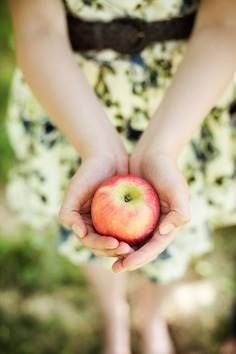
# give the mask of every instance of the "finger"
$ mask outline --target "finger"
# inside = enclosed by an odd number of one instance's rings
[[[119,241],[112,237],[108,236],[102,236],[98,234],[94,233],[89,233],[89,234],[82,238],[80,238],[80,242],[85,246],[92,249],[104,250],[109,249],[114,249],[118,248],[119,244]]]
[[[69,185],[66,191],[65,195],[59,215],[60,220],[65,226],[72,227],[73,223],[84,230],[85,226],[81,216],[79,215],[79,211],[82,204],[88,199],[88,195],[93,191],[93,188],[95,188],[94,183],[90,176],[90,167],[89,161],[85,161],[82,165],[78,170],[71,180]]]
[[[165,235],[171,232],[175,229],[184,225],[189,222],[190,218],[190,210],[189,193],[187,185],[184,180],[180,183],[178,188],[176,188],[175,192],[171,194],[167,194],[168,202],[169,206],[168,206],[167,210],[170,209],[165,216],[160,221],[159,226],[159,230],[160,234]]]
[[[172,185],[176,187],[171,189],[171,179],[164,189],[164,191],[160,190],[161,212],[167,215],[159,222],[159,230],[162,235],[165,235],[171,232],[175,229],[187,223],[190,219],[190,211],[189,192],[187,184],[184,178],[181,174],[177,173],[174,178]],[[158,191],[158,186],[156,186],[156,187]],[[154,185],[155,187],[155,180]]]
[[[104,250],[92,249],[93,253],[97,256],[101,256],[116,257],[125,255],[129,254],[134,251],[129,245],[125,244],[120,244],[119,247],[113,250]]]
[[[70,228],[74,224],[81,228],[81,231],[85,232],[86,228],[85,224],[82,218],[79,214],[80,209],[83,204],[90,198],[91,198],[99,184],[102,182],[105,177],[107,172],[109,172],[104,169],[98,168],[97,163],[94,159],[90,159],[85,161],[81,166],[73,177],[67,189],[61,209],[59,213],[59,218],[62,224]]]
[[[86,226],[82,217],[77,211],[73,210],[70,212],[60,211],[59,216],[59,220],[64,226],[68,228],[72,228],[73,232],[79,236],[80,237],[84,237],[88,231]]]
[[[115,274],[116,273],[127,271],[127,270],[123,265],[123,263],[124,257],[121,257],[115,261],[112,266],[112,270]]]
[[[117,252],[117,255],[127,254],[132,252],[133,251],[134,251],[132,247],[128,244],[124,242],[120,242],[118,247],[115,251]]]
[[[155,259],[158,255],[164,251],[173,240],[175,236],[176,232],[173,232],[164,237],[161,236],[157,230],[151,239],[142,247],[138,250],[123,258],[118,260],[113,264],[112,269],[114,272],[118,272],[126,270],[134,270],[150,262]]]
[[[92,233],[94,232],[94,228],[89,223],[87,220],[87,218],[83,216],[83,222],[85,223],[86,227],[86,231],[82,230],[80,225],[74,224],[72,225],[72,229],[76,237],[79,237],[77,238],[81,239],[87,235],[85,234],[88,234],[92,232]]]
[[[185,214],[181,213],[180,212],[175,210],[171,210],[163,219],[161,223],[159,225],[159,231],[161,235],[166,235],[171,232],[175,229],[189,222],[190,217],[188,212],[185,212]]]

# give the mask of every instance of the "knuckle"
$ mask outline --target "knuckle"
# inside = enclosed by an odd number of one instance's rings
[[[59,220],[62,224],[66,226],[70,226],[70,220],[69,213],[62,208],[59,212],[58,215]]]
[[[181,224],[185,224],[189,223],[191,219],[189,214],[180,214],[179,219],[179,220]]]
[[[106,256],[113,257],[119,257],[120,255],[115,252],[109,251],[111,252],[106,252]]]

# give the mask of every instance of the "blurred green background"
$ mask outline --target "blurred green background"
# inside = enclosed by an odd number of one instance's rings
[[[14,58],[14,50],[12,30],[5,2],[1,0],[0,3],[0,12],[1,16],[0,21],[0,151],[1,155],[0,170],[0,182],[2,183],[6,181],[6,177],[10,167],[13,162],[13,155],[11,151],[4,126],[5,122],[5,114],[7,106],[7,100],[9,91],[9,87],[11,78],[14,68],[15,61]]]
[[[15,64],[13,35],[9,17],[5,2],[0,0],[0,160],[0,301],[0,353],[9,354],[75,354],[98,353],[102,347],[102,324],[96,303],[79,268],[74,266],[56,252],[56,243],[54,230],[35,231],[19,225],[14,215],[8,210],[4,196],[4,189],[10,169],[14,164],[14,157],[10,147],[5,128],[5,120],[11,80]],[[224,230],[218,230],[215,234],[216,247],[213,253],[193,262],[190,271],[192,282],[186,285],[188,289],[189,302],[193,308],[186,316],[184,308],[171,315],[170,325],[179,353],[184,354],[217,354],[229,333],[229,319],[230,308],[235,292],[236,282],[234,269],[236,254],[235,228],[229,228]],[[134,341],[135,353],[139,353],[138,346],[138,339],[134,332]],[[190,289],[198,289],[193,296]],[[209,288],[213,290],[214,296],[210,295]],[[208,301],[200,301],[201,297],[206,300],[208,295]],[[198,290],[199,297],[195,296]]]

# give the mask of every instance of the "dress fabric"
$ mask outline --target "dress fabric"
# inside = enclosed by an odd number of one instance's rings
[[[178,234],[172,245],[155,260],[140,270],[155,281],[165,282],[182,277],[191,259],[211,250],[213,245],[210,225],[236,224],[235,150],[236,114],[235,81],[233,79],[226,91],[180,156],[180,165],[189,185],[191,197],[192,220]],[[11,174],[7,192],[9,203],[18,213],[22,221],[38,228],[47,226],[56,216],[67,184],[81,162],[79,155],[56,128],[53,122],[34,97],[21,72],[17,68],[13,80],[8,115],[8,131],[18,162]],[[132,152],[141,134],[147,127],[151,116],[158,106],[182,59],[186,48],[186,41],[170,41],[149,45],[140,54],[130,55],[121,55],[112,50],[94,51],[83,53],[74,53],[75,57],[104,108],[109,119],[121,136],[128,152]],[[166,19],[187,14],[198,7],[198,2],[188,0],[66,0],[67,7],[75,15],[86,19],[108,21],[117,17],[135,16],[149,21]],[[77,264],[91,261],[95,258],[90,251],[79,244],[70,231],[60,227],[59,250]]]

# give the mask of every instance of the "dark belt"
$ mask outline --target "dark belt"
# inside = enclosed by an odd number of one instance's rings
[[[67,13],[68,30],[71,43],[73,50],[80,51],[112,49],[120,53],[127,54],[133,54],[141,52],[145,47],[156,42],[162,42],[172,40],[182,40],[186,39],[190,36],[194,23],[196,12],[187,15],[167,20],[148,22],[135,18],[117,18],[109,22],[97,21],[86,21]]]

